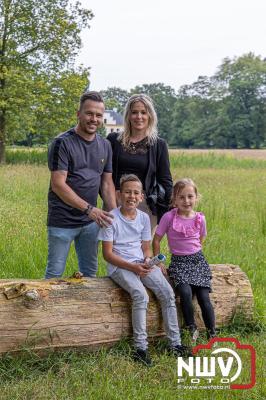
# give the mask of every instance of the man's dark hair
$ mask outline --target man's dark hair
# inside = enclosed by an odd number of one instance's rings
[[[90,100],[98,102],[104,103],[104,100],[102,96],[99,92],[93,91],[85,91],[80,98],[79,107],[79,109],[81,109],[83,105],[86,100]]]

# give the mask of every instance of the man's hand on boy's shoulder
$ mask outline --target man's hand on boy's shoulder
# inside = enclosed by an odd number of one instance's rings
[[[134,266],[134,272],[141,277],[145,277],[151,270],[150,266],[149,266],[145,263],[135,263]]]
[[[93,220],[101,227],[106,227],[112,224],[112,219],[115,217],[111,213],[95,207],[94,206],[90,212],[89,217],[89,218]]]

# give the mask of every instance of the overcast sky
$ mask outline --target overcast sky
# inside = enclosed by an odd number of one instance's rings
[[[130,0],[82,0],[83,6],[92,10],[95,16],[91,21],[91,29],[82,32],[83,47],[78,62],[87,67],[91,67],[91,90],[100,90],[115,86],[124,89],[129,89],[145,83],[156,83],[160,82],[173,87],[176,91],[181,85],[194,83],[200,75],[212,76],[225,57],[239,56],[250,51],[265,58],[266,54],[266,0],[260,0]]]

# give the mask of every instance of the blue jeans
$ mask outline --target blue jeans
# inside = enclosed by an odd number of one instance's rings
[[[72,241],[74,240],[76,253],[78,258],[79,270],[85,277],[95,277],[97,272],[98,264],[97,256],[98,250],[98,239],[97,239],[99,228],[97,224],[94,222],[81,227],[67,229],[69,228],[48,227],[48,257],[45,277],[46,279],[59,277],[63,275],[65,269],[66,261]]]
[[[175,300],[175,296],[172,288],[163,275],[159,267],[153,267],[150,273],[145,277],[141,278],[133,272],[122,268],[117,268],[109,277],[129,293],[132,299],[132,317],[133,335],[135,348],[146,350],[148,345],[147,339],[146,322],[146,315],[149,298],[145,286],[151,290],[156,296],[160,302],[162,313],[165,331],[171,347],[181,344],[180,334],[179,330]]]

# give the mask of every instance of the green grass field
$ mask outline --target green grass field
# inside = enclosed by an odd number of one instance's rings
[[[98,399],[233,399],[266,399],[266,391],[263,380],[265,349],[265,334],[264,325],[265,307],[266,225],[266,162],[238,160],[232,162],[223,156],[204,156],[183,156],[183,163],[174,155],[171,159],[173,178],[190,177],[198,184],[202,197],[199,209],[205,213],[207,221],[208,235],[204,248],[205,255],[210,263],[229,263],[239,265],[249,278],[253,289],[255,302],[254,322],[252,327],[246,326],[239,321],[222,334],[226,336],[235,336],[243,343],[255,345],[257,353],[257,383],[255,387],[247,391],[196,390],[192,391],[178,390],[176,386],[176,363],[174,358],[161,355],[157,346],[151,346],[151,352],[156,365],[150,369],[134,364],[128,356],[129,342],[121,343],[111,350],[102,350],[94,354],[69,352],[58,354],[49,353],[43,360],[32,354],[27,354],[15,359],[5,355],[0,361],[0,399],[69,399],[73,400]],[[0,279],[9,278],[43,278],[47,253],[46,231],[47,193],[49,182],[49,174],[46,166],[36,165],[10,165],[0,166]],[[77,270],[77,262],[75,254],[72,248],[67,264],[65,275],[68,276]],[[99,276],[105,275],[105,266],[100,254]],[[163,251],[167,251],[164,240]]]

